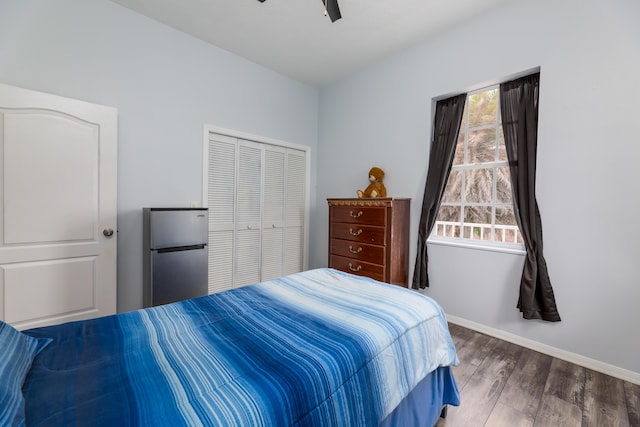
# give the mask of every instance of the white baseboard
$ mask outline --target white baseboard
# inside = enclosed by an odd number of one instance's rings
[[[454,324],[468,328],[487,335],[492,336],[511,343],[576,364],[584,367],[631,383],[640,385],[640,373],[631,371],[571,352],[554,347],[501,330],[451,315],[447,315],[447,320]]]

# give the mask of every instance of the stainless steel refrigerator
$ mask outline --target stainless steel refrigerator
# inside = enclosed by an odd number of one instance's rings
[[[145,307],[160,305],[206,295],[208,294],[208,212],[206,208],[143,208],[143,221],[144,279],[143,303]]]

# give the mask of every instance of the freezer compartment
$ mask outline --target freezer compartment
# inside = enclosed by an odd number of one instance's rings
[[[208,212],[206,208],[174,209],[150,208],[145,214],[149,215],[148,220],[149,231],[148,236],[149,240],[148,244],[150,249],[157,249],[188,246],[202,244],[206,244],[208,237]]]
[[[178,249],[152,251],[151,264],[152,283],[150,299],[153,306],[165,304],[206,295],[208,294],[208,247],[203,245],[192,247],[185,247]]]

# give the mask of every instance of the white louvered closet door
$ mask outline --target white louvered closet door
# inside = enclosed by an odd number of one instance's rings
[[[286,198],[285,202],[286,210],[286,225],[283,264],[283,275],[292,274],[304,270],[305,248],[304,240],[305,236],[306,200],[306,153],[302,151],[288,149],[286,153]]]
[[[235,265],[235,283],[233,287],[237,287],[260,282],[261,249],[262,171],[262,145],[251,141],[239,140],[238,147],[237,194],[237,217]]]
[[[273,279],[283,275],[284,232],[285,220],[285,148],[270,146],[265,146],[264,155],[264,175],[262,245],[262,256],[261,281]]]
[[[237,151],[237,142],[236,138],[211,133],[209,138],[208,157],[208,189],[207,200],[209,211],[209,282],[209,294],[232,288],[234,275],[233,271],[235,223],[235,202]]]
[[[206,199],[209,210],[209,292],[212,293],[247,285],[302,271],[305,267],[306,251],[305,237],[307,200],[306,193],[308,184],[306,151],[272,144],[255,142],[210,132],[207,146]]]

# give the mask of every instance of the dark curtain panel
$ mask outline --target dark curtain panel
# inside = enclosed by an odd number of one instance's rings
[[[505,142],[510,171],[515,217],[521,232],[526,249],[526,257],[521,281],[519,298],[517,306],[525,319],[540,319],[548,321],[560,321],[546,263],[543,254],[543,245],[541,219],[535,195],[539,83],[539,72],[525,77],[504,83],[500,85],[500,102]]]
[[[430,149],[429,163],[419,227],[417,254],[412,285],[414,289],[429,287],[428,267],[427,240],[435,223],[443,194],[452,165],[465,102],[466,94],[456,96],[437,102],[433,126],[433,136]]]

